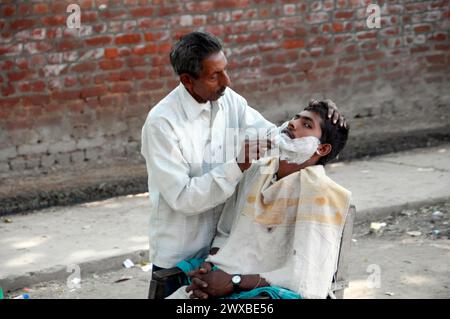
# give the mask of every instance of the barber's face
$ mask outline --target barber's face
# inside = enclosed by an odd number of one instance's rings
[[[224,94],[226,87],[231,84],[230,80],[226,71],[227,64],[227,60],[223,52],[221,51],[211,55],[202,62],[202,71],[197,79],[191,77],[188,85],[185,84],[188,90],[199,103],[205,103],[208,101],[214,101],[220,98]]]
[[[296,115],[289,122],[287,127],[281,131],[286,134],[292,139],[310,136],[315,136],[320,140],[322,132],[320,124],[322,120],[318,114],[314,112],[308,111],[302,111]]]

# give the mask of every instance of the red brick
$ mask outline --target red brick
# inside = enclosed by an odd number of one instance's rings
[[[80,72],[78,73],[85,72],[92,72],[96,69],[96,65],[95,63],[90,61],[85,61],[87,62],[82,62],[75,65],[71,68],[71,72]]]
[[[126,81],[132,78],[135,79],[141,79],[145,78],[147,74],[146,73],[145,71],[132,70],[126,69],[128,70],[121,71],[120,74],[120,80]]]
[[[352,75],[353,73],[353,69],[352,67],[344,66],[340,66],[335,69],[335,74],[339,76],[348,75]]]
[[[33,67],[37,67],[45,65],[46,61],[45,56],[41,54],[42,55],[33,55],[30,59],[30,63]]]
[[[129,67],[144,66],[148,64],[145,58],[134,56],[127,58],[127,64]]]
[[[372,52],[374,53],[369,53],[364,55],[365,59],[368,60],[374,60],[381,59],[386,55],[382,52]]]
[[[344,29],[344,28],[343,24],[335,22],[335,24],[334,22],[332,26],[333,28],[333,32],[338,33],[338,32],[342,32]]]
[[[0,99],[0,107],[3,108],[10,108],[16,105],[20,102],[20,98],[18,97],[12,97],[8,98],[4,98]]]
[[[123,18],[127,15],[127,12],[124,10],[119,9],[115,10],[108,9],[104,11],[99,12],[102,19],[107,20],[117,20]]]
[[[437,54],[439,55],[435,55],[427,56],[426,59],[429,63],[434,64],[445,64],[446,62],[446,56],[442,54]]]
[[[425,46],[419,46],[417,47],[411,48],[410,50],[411,54],[416,53],[424,52],[429,50],[429,47]]]
[[[67,76],[64,80],[64,84],[66,87],[70,87],[76,85],[77,83],[78,82],[76,77],[72,76]]]
[[[419,25],[414,27],[414,32],[417,33],[423,33],[431,31],[431,26],[426,24],[422,25]]]
[[[166,65],[170,64],[170,60],[168,54],[167,56],[166,54],[161,56],[157,55],[152,57],[152,66],[155,66]]]
[[[112,40],[113,39],[109,36],[98,36],[100,37],[89,38],[91,39],[86,39],[85,41],[87,45],[91,45],[93,46],[110,44]]]
[[[109,72],[111,73],[104,74],[102,75],[103,79],[109,82],[114,81],[119,81],[121,80],[121,76],[119,72]],[[128,78],[129,79],[124,79],[126,80],[130,79]],[[97,78],[96,81],[97,83]]]
[[[99,62],[99,65],[101,69],[105,70],[120,69],[124,64],[124,63],[122,60],[112,59],[109,60],[103,60]]]
[[[144,90],[156,90],[161,89],[164,87],[164,83],[162,81],[158,81],[152,80],[154,81],[143,81],[141,84],[140,88]]]
[[[137,55],[153,54],[158,52],[158,46],[154,44],[147,44],[149,45],[139,46],[133,48],[133,53]]]
[[[328,68],[334,65],[334,61],[330,60],[319,60],[316,64],[316,68]]]
[[[53,26],[66,27],[66,21],[67,17],[65,16],[49,16],[42,19],[43,24],[47,26]]]
[[[162,38],[167,36],[168,39],[168,34],[164,32],[151,32],[153,33],[148,33],[144,34],[144,39],[147,41],[158,41]]]
[[[1,45],[0,43],[0,56],[5,54],[12,55],[17,55],[21,52],[22,48],[22,44],[18,43],[20,44],[10,45],[12,44]]]
[[[450,44],[437,44],[436,46],[435,44],[435,49],[437,50],[450,51]]]
[[[103,95],[107,92],[107,88],[104,86],[94,86],[96,87],[85,88],[81,90],[81,97],[83,98],[95,96],[99,96]]]
[[[284,50],[285,49],[302,48],[306,47],[305,46],[305,41],[302,39],[297,39],[293,40],[285,40],[283,43]]]
[[[37,81],[35,82],[28,82],[22,83],[19,85],[19,89],[23,92],[31,92],[29,91],[36,92],[40,92],[45,90],[45,82],[41,81]]]
[[[117,45],[130,44],[139,43],[141,40],[141,35],[139,34],[125,34],[127,35],[118,36],[115,38],[115,42]]]
[[[105,48],[104,52],[104,56],[107,58],[116,58],[118,55],[118,49],[116,48]]]
[[[37,14],[44,14],[48,13],[48,5],[44,3],[38,3],[40,4],[35,4],[33,7],[33,12]]]
[[[124,93],[131,92],[133,88],[133,83],[131,82],[116,82],[111,86],[111,90],[109,90],[113,93],[119,93],[123,92]]]
[[[35,25],[35,21],[30,19],[22,19],[18,20],[13,20],[10,24],[10,28],[14,30],[27,29],[28,29]]]
[[[54,91],[51,96],[53,98],[51,99],[62,100],[74,100],[80,98],[80,92],[79,90],[76,90],[72,91]]]
[[[311,13],[306,16],[306,19],[308,23],[318,23],[327,22],[328,20],[328,14],[324,12],[318,12],[314,13]]]
[[[119,56],[123,57],[124,56],[129,56],[131,55],[131,51],[129,47],[122,47],[124,48],[120,48],[119,52]]]
[[[358,40],[371,39],[375,39],[377,36],[377,32],[375,31],[366,31],[362,32],[358,32],[357,34],[357,38]]]
[[[80,46],[79,42],[72,39],[73,40],[62,40],[56,44],[56,50],[59,51],[69,51],[76,50],[80,48]]]
[[[140,8],[132,9],[131,8],[130,12],[133,17],[137,17],[152,16],[154,12],[154,9],[151,7],[138,7]]]
[[[107,94],[109,95],[104,95],[100,97],[100,106],[103,107],[110,107],[119,106],[123,103],[122,100],[123,99],[122,94]]]
[[[329,36],[326,37],[322,36],[318,36],[318,37],[309,39],[311,40],[309,46],[323,46],[328,44],[329,42]]]
[[[65,1],[51,1],[50,8],[50,9],[53,14],[64,14],[66,13],[66,9],[69,3]]]
[[[50,102],[50,98],[49,95],[43,94],[41,95],[35,95],[27,96],[23,97],[23,101],[25,104],[40,105],[44,105],[49,103]]]
[[[158,52],[161,53],[169,53],[171,51],[172,45],[171,43],[162,43],[158,45]]]
[[[27,76],[28,72],[24,71],[21,71],[17,72],[12,72],[8,73],[8,77],[9,81],[13,82],[14,81],[18,81],[23,79]]]
[[[174,5],[168,6],[164,5],[166,6],[159,6],[158,12],[158,16],[160,17],[168,15],[170,15],[182,12],[182,6],[180,5]],[[230,0],[225,0],[222,2],[226,2]]]
[[[211,11],[214,7],[214,2],[212,1],[194,1],[186,3],[186,7],[188,11],[195,12],[203,12],[205,13]]]
[[[81,24],[97,22],[98,18],[97,12],[83,12],[80,20]],[[94,29],[94,31],[98,29],[99,27],[100,26],[95,26]],[[98,31],[95,32],[99,33]]]
[[[16,10],[15,6],[11,5],[5,5],[2,9],[3,16],[5,17],[9,17],[14,15],[16,11]]]
[[[400,31],[399,27],[390,27],[388,28],[384,28],[384,29],[380,31],[381,35],[386,36],[392,36],[397,35],[401,32]]]
[[[281,65],[277,66],[274,66],[268,67],[263,70],[267,75],[278,75],[283,74],[289,72],[289,68],[285,66]]]
[[[81,0],[83,1],[78,1],[79,4],[81,9],[89,9],[93,7],[94,5],[94,0]]]
[[[334,17],[337,19],[351,19],[353,17],[354,13],[353,11],[337,11],[339,12],[335,12]]]
[[[296,62],[298,59],[298,54],[297,50],[286,51],[282,50],[281,50],[281,52],[274,54],[273,61],[277,63],[283,63]],[[253,64],[255,59],[252,57],[249,59],[244,60],[248,63],[244,64],[240,64],[240,67],[248,67],[253,66],[250,64]]]
[[[431,40],[434,41],[445,41],[447,38],[446,34],[442,33],[436,33],[438,34],[434,34],[428,38]]]
[[[1,87],[2,91],[2,95],[5,96],[13,95],[15,93],[15,89],[13,85],[10,83],[9,82],[7,86],[3,86]]]
[[[92,76],[89,74],[83,74],[78,76],[78,80],[80,84],[80,86],[85,87],[91,84],[92,82]]]

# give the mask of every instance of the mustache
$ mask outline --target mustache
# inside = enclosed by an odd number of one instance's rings
[[[225,92],[226,88],[227,87],[224,87],[222,88],[218,91],[216,92],[220,95],[221,95]]]
[[[291,131],[287,128],[285,128],[280,132],[285,134],[287,135],[292,139],[296,138],[295,137]]]

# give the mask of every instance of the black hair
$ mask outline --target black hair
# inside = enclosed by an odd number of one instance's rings
[[[320,116],[322,120],[321,125],[322,134],[320,140],[321,144],[331,144],[332,148],[330,153],[320,158],[317,164],[324,165],[337,157],[337,156],[342,150],[346,144],[348,137],[349,131],[349,127],[340,126],[339,124],[332,124],[332,118],[328,118],[328,107],[326,103],[322,102],[315,101],[311,101],[305,109],[305,110],[309,111],[314,112]]]
[[[170,61],[175,72],[179,75],[186,73],[197,79],[202,70],[202,61],[209,56],[222,50],[222,46],[218,38],[208,33],[202,32],[192,32],[181,37],[179,41],[175,44],[170,53]]]

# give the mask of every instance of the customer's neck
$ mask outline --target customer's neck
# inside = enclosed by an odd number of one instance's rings
[[[277,174],[277,179],[279,180],[287,176],[296,172],[300,171],[300,170],[312,165],[316,165],[313,163],[312,159],[309,160],[301,164],[289,163],[285,160],[280,160],[279,162],[279,166]]]

